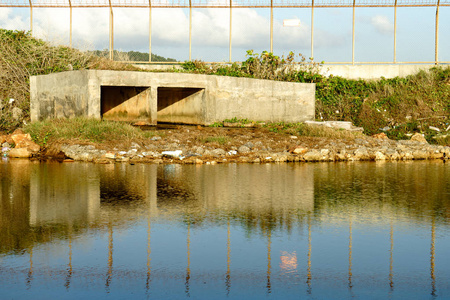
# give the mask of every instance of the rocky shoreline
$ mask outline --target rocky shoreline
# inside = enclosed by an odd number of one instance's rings
[[[239,138],[235,138],[233,143],[207,143],[197,140],[189,135],[190,129],[184,129],[182,141],[170,132],[165,136],[154,136],[146,142],[133,142],[127,147],[120,147],[88,144],[66,143],[56,143],[44,149],[32,141],[30,135],[19,130],[8,136],[1,136],[0,141],[2,145],[2,156],[11,158],[52,159],[69,162],[74,161],[80,161],[98,163],[117,163],[121,162],[138,163],[212,164],[233,162],[242,163],[321,162],[352,161],[387,161],[410,160],[434,160],[439,159],[445,162],[450,156],[450,147],[428,144],[421,134],[416,133],[410,140],[393,141],[382,134],[371,137],[362,136],[351,140],[344,140],[321,138],[306,138],[299,136],[290,136],[284,135],[275,140],[270,137],[261,136],[243,135],[241,131]]]

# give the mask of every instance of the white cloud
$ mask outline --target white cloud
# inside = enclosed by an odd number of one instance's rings
[[[189,13],[188,9],[172,8],[153,8],[152,13],[152,46],[161,49],[171,48],[185,56],[189,40]],[[192,44],[198,51],[214,47],[228,53],[230,9],[213,8],[194,9],[192,17]],[[114,8],[114,43],[115,49],[125,50],[148,51],[149,9],[127,8]],[[256,49],[269,50],[270,39],[270,21],[268,16],[262,16],[258,10],[247,8],[237,8],[233,10],[232,37],[232,46],[237,49]],[[75,8],[73,12],[73,40],[76,47],[102,49],[109,48],[109,9],[101,8]],[[69,9],[62,8],[56,9],[46,9],[40,8],[34,10],[34,35],[62,44],[69,44]],[[274,24],[274,48],[299,52],[298,48],[309,49],[310,41],[310,27],[303,22],[297,27],[283,27],[282,20],[275,19]],[[15,15],[15,11],[10,9],[0,9],[0,27],[4,24],[22,26],[27,25],[26,15]],[[337,36],[318,30],[315,37],[315,46],[318,48],[322,46],[338,46],[343,42]]]
[[[384,34],[391,35],[394,31],[394,26],[387,16],[383,15],[375,15],[377,16],[373,16],[370,20],[371,25],[375,27],[375,28],[379,33]]]
[[[10,8],[0,8],[0,27],[5,29],[14,30],[29,30],[29,20],[27,20],[27,24],[20,15],[15,15],[13,14],[13,10]]]

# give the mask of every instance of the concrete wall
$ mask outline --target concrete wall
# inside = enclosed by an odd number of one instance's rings
[[[396,64],[394,65],[324,65],[321,69],[321,73],[327,76],[331,75],[343,77],[349,79],[378,79],[382,77],[388,78],[403,77],[415,74],[421,70],[428,70],[436,65],[416,65]]]
[[[207,125],[233,117],[250,119],[256,121],[271,121],[300,122],[314,119],[315,109],[315,84],[279,82],[265,80],[192,74],[91,70],[83,70],[31,77],[31,121],[49,118],[84,116],[133,122],[144,121],[148,124],[156,124],[157,120],[169,122]]]

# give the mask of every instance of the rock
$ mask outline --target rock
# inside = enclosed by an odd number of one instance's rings
[[[372,138],[379,139],[389,139],[385,133],[383,132],[381,133],[377,133],[379,134],[372,135]]]
[[[139,149],[142,147],[140,145],[134,142],[131,143],[131,148],[135,149]]]
[[[14,158],[28,158],[32,156],[32,154],[28,149],[24,148],[14,148],[10,150],[8,156]]]
[[[295,147],[296,148],[290,150],[291,153],[299,155],[297,154],[303,154],[307,152],[308,150],[309,149],[301,146],[299,146]]]
[[[307,161],[320,161],[322,157],[321,153],[317,150],[314,149],[307,152],[303,155],[304,160]]]
[[[354,151],[354,159],[357,160],[365,160],[369,158],[369,154],[367,148],[363,146]]]
[[[157,141],[161,140],[161,137],[159,136],[155,136],[150,139],[153,141]]]
[[[17,145],[25,140],[31,141],[31,137],[30,134],[26,134],[18,130],[16,130],[11,136],[11,138],[13,141],[15,145]]]
[[[106,152],[108,153],[105,153],[104,157],[107,159],[115,159],[116,157],[115,153],[111,152]]]
[[[250,148],[244,145],[242,147],[241,145],[238,149],[238,152],[241,153],[246,153],[250,152]]]
[[[215,156],[219,156],[226,155],[226,151],[224,149],[218,148],[219,149],[215,149],[211,151],[211,155]]]
[[[12,133],[11,138],[15,144],[15,148],[24,148],[28,149],[31,153],[36,153],[40,151],[40,146],[35,143],[31,140],[31,138],[30,134],[18,133]]]
[[[378,151],[376,152],[375,153],[375,160],[386,160],[386,157],[382,152]]]
[[[242,146],[244,146],[249,148],[250,150],[254,148],[254,144],[251,142],[247,142],[247,143]]]
[[[418,133],[415,133],[411,138],[411,139],[409,140],[418,142],[423,143],[428,143],[422,134]]]
[[[198,158],[195,159],[195,164],[203,164],[203,160],[202,160]]]

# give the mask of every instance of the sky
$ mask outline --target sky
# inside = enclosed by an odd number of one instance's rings
[[[355,62],[392,62],[394,58],[394,8],[356,8],[355,29]],[[424,8],[397,8],[397,62],[435,61],[435,21],[436,7]],[[328,62],[352,62],[352,8],[315,8],[314,13],[314,60]],[[221,62],[229,60],[229,48],[230,10],[226,8],[194,8],[192,14],[192,59]],[[152,52],[161,56],[174,58],[180,61],[189,60],[189,10],[180,8],[152,8]],[[274,27],[273,48],[275,55],[286,55],[291,51],[309,58],[311,54],[311,8],[274,8]],[[232,18],[232,61],[241,61],[245,59],[246,51],[251,49],[258,53],[265,50],[270,50],[270,9],[234,8]],[[149,10],[141,8],[114,8],[114,46],[116,50],[149,52]],[[109,8],[73,8],[73,44],[75,48],[100,50],[109,48]],[[56,44],[69,44],[69,24],[70,17],[68,8],[33,8],[33,35]],[[0,8],[0,28],[22,30],[30,30],[30,10],[26,8]],[[439,60],[450,62],[450,7],[440,7],[439,40]],[[299,27],[282,27],[285,19],[297,19],[301,22]]]

